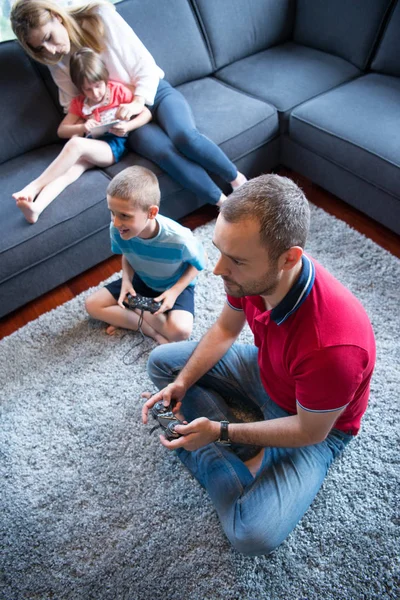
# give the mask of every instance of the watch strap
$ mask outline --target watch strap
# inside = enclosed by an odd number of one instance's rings
[[[229,438],[229,434],[228,429],[229,422],[225,420],[224,420],[220,422],[220,436],[218,440],[217,441],[222,444],[228,445],[232,444]]]

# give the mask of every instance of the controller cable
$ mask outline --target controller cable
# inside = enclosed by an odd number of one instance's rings
[[[145,336],[142,330],[143,319],[144,315],[144,310],[142,307],[139,319],[138,326],[136,332],[140,332],[141,336],[139,341],[134,342],[132,346],[126,351],[122,358],[122,362],[127,366],[129,366],[135,363],[138,357],[135,357],[134,360],[127,361],[127,357],[129,356],[131,352],[145,341]],[[121,340],[127,335],[129,335],[127,331],[121,338]]]

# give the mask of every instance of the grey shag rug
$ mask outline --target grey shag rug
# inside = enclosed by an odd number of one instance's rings
[[[399,363],[399,303],[400,261],[340,221],[313,207],[311,235],[307,250],[353,291],[367,309],[377,336],[378,358],[369,407],[360,435],[333,466],[317,498],[289,538],[270,556],[250,558],[237,554],[225,539],[209,498],[172,453],[168,453],[140,422],[141,392],[152,389],[146,374],[146,359],[153,344],[147,341],[132,351],[137,335],[106,337],[103,326],[88,319],[83,306],[86,293],[34,321],[1,342],[0,495],[1,599],[154,600],[186,599],[211,600],[327,600],[390,599],[399,598]],[[211,272],[217,254],[211,243],[213,222],[196,230],[196,235],[204,241],[209,257],[209,269],[200,275],[196,299],[197,313],[193,337],[198,340],[216,318],[224,301],[223,285]],[[249,331],[242,338],[251,343]]]

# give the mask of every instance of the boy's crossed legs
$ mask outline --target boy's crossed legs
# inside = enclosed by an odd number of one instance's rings
[[[186,340],[190,336],[193,326],[194,304],[194,287],[188,287],[177,298],[173,308],[165,313],[153,314],[144,310],[141,326],[142,332],[147,336],[152,338],[161,345],[169,342]],[[132,310],[120,307],[118,301],[121,285],[121,280],[117,280],[89,296],[86,301],[86,309],[91,317],[108,323],[107,333],[113,334],[116,328],[122,328],[137,331],[141,320],[142,311],[138,309]],[[144,296],[157,297],[153,294],[161,295],[161,292],[155,292],[146,286],[143,282],[139,283],[136,275],[133,285],[136,292]]]

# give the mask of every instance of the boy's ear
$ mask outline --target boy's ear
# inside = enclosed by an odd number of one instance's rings
[[[154,219],[157,215],[159,212],[159,207],[155,205],[151,205],[148,211],[148,218],[150,219]]]

